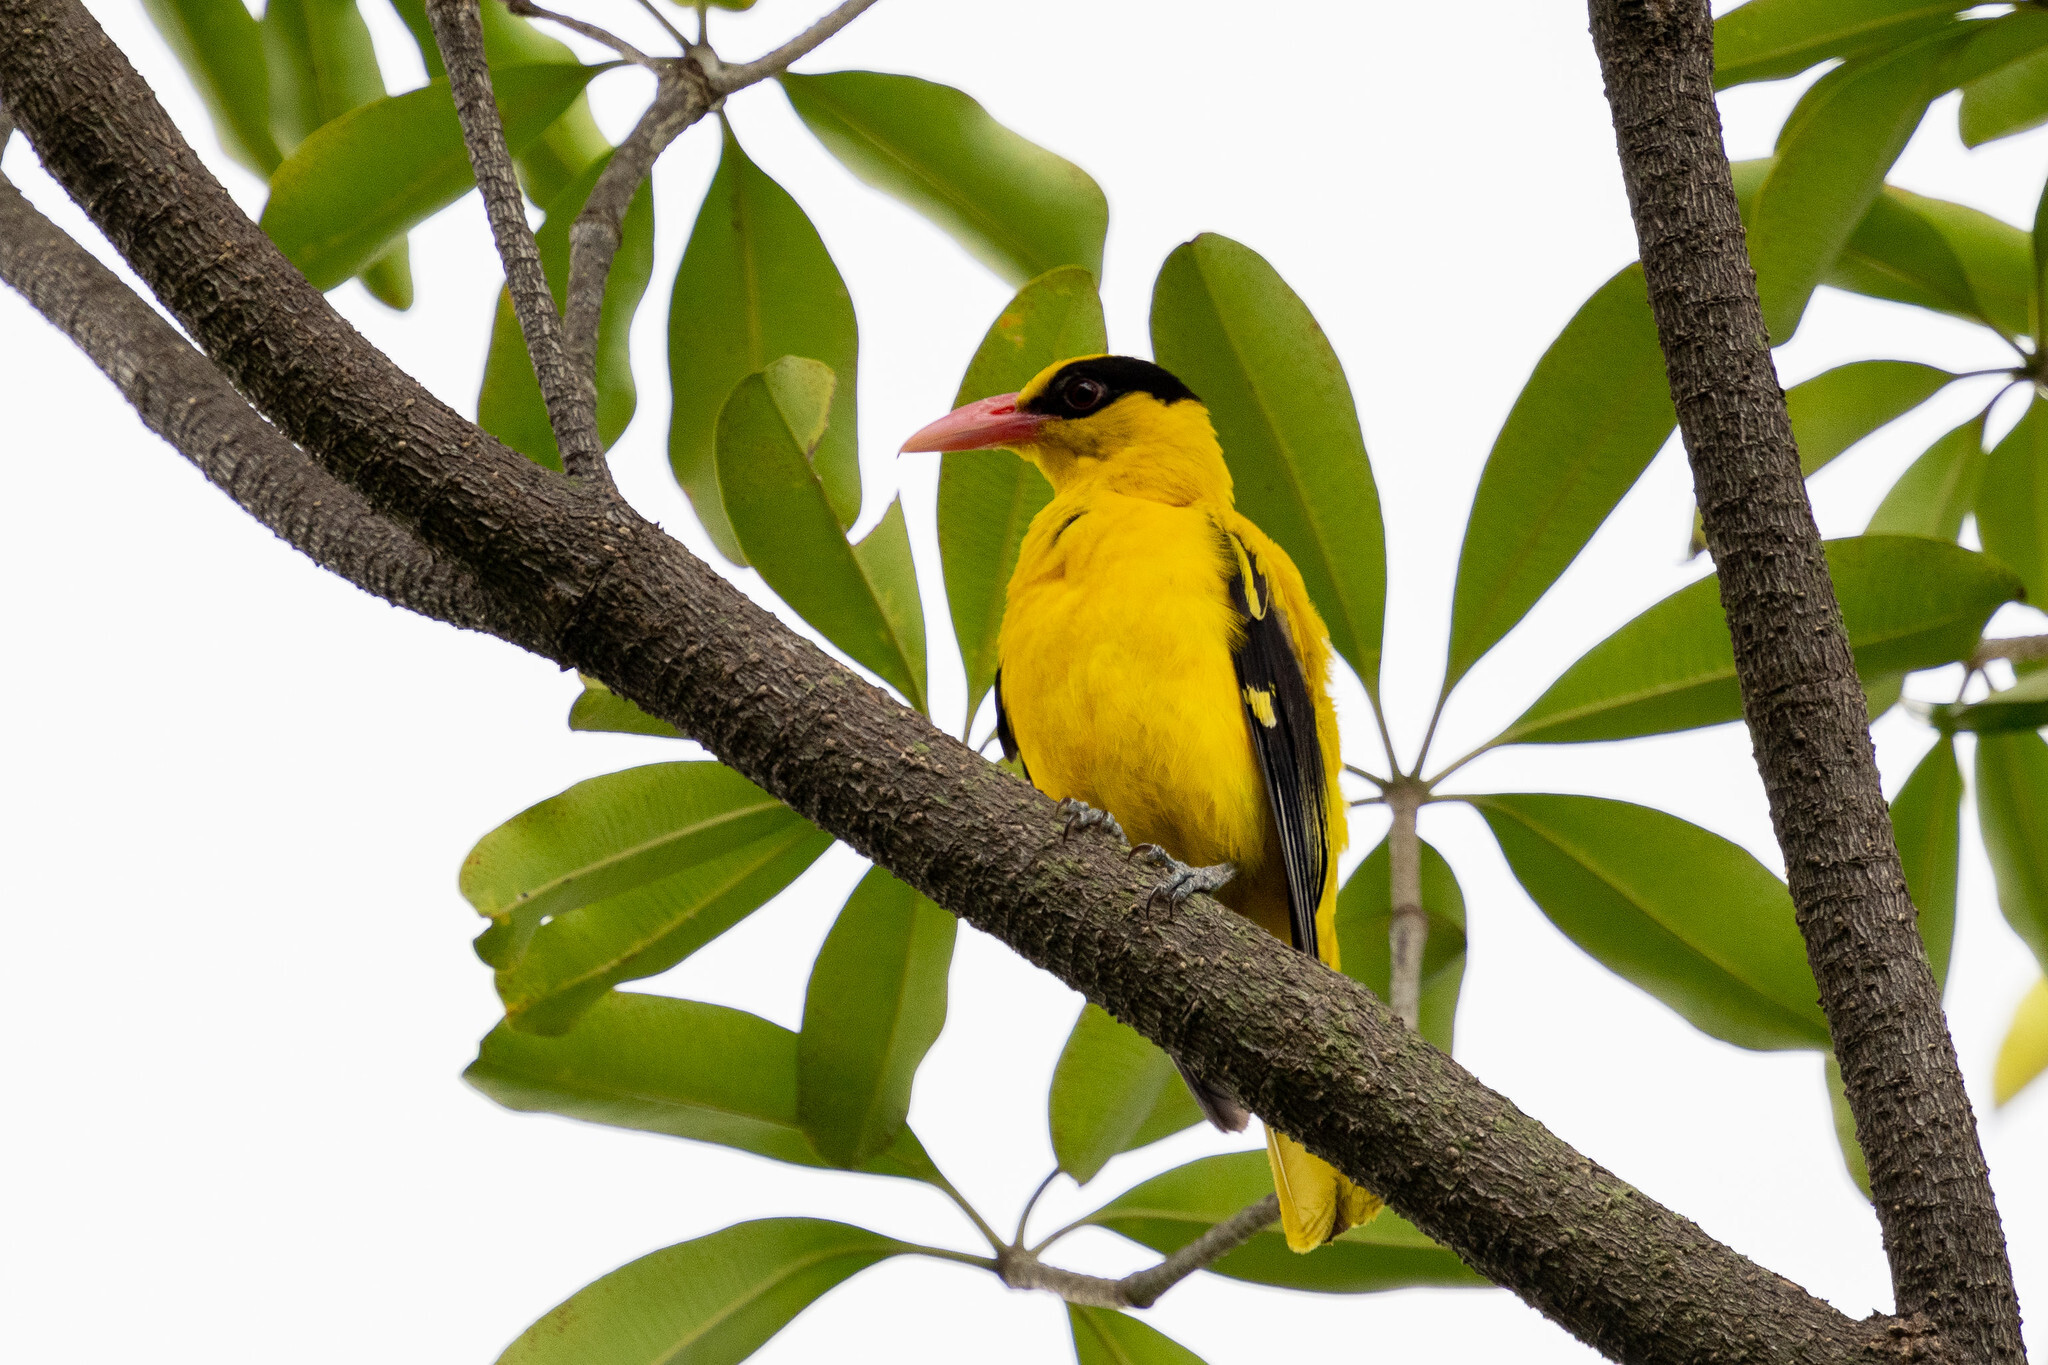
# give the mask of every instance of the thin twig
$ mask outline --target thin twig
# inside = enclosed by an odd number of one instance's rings
[[[484,52],[478,0],[427,0],[426,11],[441,51],[475,175],[505,270],[508,286],[566,472],[610,487],[610,480],[596,426],[594,384],[583,379],[567,360],[552,296],[526,214],[524,200],[505,138]]]
[[[679,49],[686,51],[695,45],[671,23],[652,0],[637,0],[641,6],[670,36],[676,43]]]
[[[1417,811],[1429,792],[1418,783],[1402,782],[1388,789],[1384,797],[1394,816],[1388,838],[1391,912],[1389,928],[1390,960],[1389,1005],[1410,1029],[1419,1029],[1419,1006],[1423,957],[1429,931],[1428,916],[1422,904],[1420,870],[1420,842],[1417,827]]]
[[[1971,672],[1981,670],[1988,662],[2001,659],[2018,662],[2048,659],[2048,635],[1981,640],[1967,662]]]
[[[995,1231],[972,1205],[942,1174],[936,1187],[960,1208],[988,1243],[999,1255],[1008,1249]]]
[[[1272,1225],[1278,1217],[1278,1197],[1270,1193],[1229,1219],[1217,1224],[1154,1266],[1118,1279],[1091,1276],[1044,1264],[1034,1252],[1012,1247],[998,1254],[996,1273],[1012,1288],[1048,1290],[1077,1305],[1117,1309],[1149,1307],[1183,1278],[1206,1267]]]
[[[1343,770],[1355,776],[1365,778],[1383,791],[1390,785],[1390,781],[1354,764],[1346,763]]]
[[[659,62],[656,96],[626,139],[613,153],[570,229],[571,251],[564,326],[564,347],[574,374],[594,391],[596,354],[605,292],[612,265],[623,239],[623,221],[635,196],[661,153],[712,106],[715,99],[696,57]]]
[[[517,16],[545,21],[567,29],[610,49],[627,62],[652,70],[658,70],[661,60],[648,55],[626,40],[598,26],[576,18],[545,9],[526,0],[502,0],[509,12]]]
[[[837,33],[874,4],[877,0],[847,0],[799,35],[769,53],[751,62],[733,66],[720,65],[706,70],[715,90],[720,94],[729,94],[747,86],[781,73],[791,64]]]

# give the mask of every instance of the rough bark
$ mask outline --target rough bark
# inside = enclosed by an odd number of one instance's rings
[[[1357,1178],[1473,1265],[1612,1357],[1640,1362],[1822,1362],[1930,1358],[1918,1328],[1889,1321],[1856,1322],[1722,1245],[1569,1147],[1406,1028],[1365,989],[1282,945],[1203,897],[1170,912],[1145,909],[1151,876],[1099,833],[1064,841],[1053,804],[823,656],[616,499],[533,466],[439,404],[338,318],[205,172],[126,62],[74,0],[0,0],[0,90],[50,169],[214,360],[267,416],[329,471],[489,588],[491,628],[543,655],[591,674],[679,727],[806,816],[1078,989]]]
[[[1712,89],[1712,25],[1706,0],[1592,0],[1591,13],[1649,291],[1730,629],[1747,720],[1798,916],[1866,1158],[1900,1313],[1923,1313],[1961,1359],[2022,1360],[2018,1309],[2005,1244],[1974,1122],[1904,880],[1867,730],[1866,707],[1804,484],[1746,249]]]
[[[359,493],[334,479],[255,413],[212,364],[89,252],[35,210],[5,177],[0,175],[0,276],[78,345],[116,385],[148,427],[189,458],[205,476],[263,525],[325,567],[367,591],[400,606],[470,629],[490,630],[489,597],[468,570],[427,550],[414,537],[375,513]]]

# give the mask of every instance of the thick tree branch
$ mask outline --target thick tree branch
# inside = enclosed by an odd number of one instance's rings
[[[337,575],[394,604],[471,629],[491,630],[488,598],[469,571],[427,550],[416,538],[373,512],[362,495],[329,475],[249,408],[217,369],[89,252],[42,215],[0,174],[0,276],[76,344],[110,377],[150,429],[191,459],[206,477],[261,523]]]
[[[526,214],[524,198],[506,142],[485,56],[478,0],[427,0],[426,11],[441,51],[477,183],[506,274],[507,283],[566,473],[610,488],[611,482],[596,424],[594,372],[573,366],[562,342],[561,324]]]
[[[2022,1360],[2018,1310],[2005,1244],[1974,1122],[1904,880],[1867,730],[1866,707],[1806,493],[1750,265],[1713,95],[1712,26],[1707,0],[1591,0],[1592,21],[1652,302],[1733,642],[1745,711],[1797,912],[1866,1158],[1901,1314],[1923,1313],[1962,1359]]]
[[[1909,1324],[1852,1321],[1784,1279],[1755,1265],[1576,1152],[1406,1028],[1364,988],[1295,952],[1204,897],[1166,914],[1141,910],[1152,881],[1103,836],[1064,841],[1052,802],[931,727],[788,630],[615,497],[532,466],[440,404],[343,322],[203,169],[127,62],[75,0],[0,0],[0,90],[50,169],[224,372],[309,455],[491,589],[492,627],[537,653],[592,674],[699,741],[812,820],[1081,991],[1378,1193],[1434,1238],[1608,1355],[1637,1362],[1855,1362],[1929,1357]]]

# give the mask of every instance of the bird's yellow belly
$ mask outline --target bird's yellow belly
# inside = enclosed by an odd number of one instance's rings
[[[1236,863],[1249,880],[1263,868],[1270,820],[1231,657],[1232,618],[1217,534],[1206,513],[1114,496],[1095,499],[1085,514],[1054,536],[1074,510],[1056,500],[1033,526],[1011,584],[1001,639],[1002,695],[1011,728],[1034,785],[1055,798],[1073,797],[1116,816],[1133,842],[1155,843],[1190,864]]]

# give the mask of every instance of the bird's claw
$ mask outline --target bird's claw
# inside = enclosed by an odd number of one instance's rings
[[[1128,842],[1127,837],[1115,817],[1107,811],[1099,810],[1073,798],[1064,798],[1057,805],[1056,810],[1065,816],[1061,840],[1069,839],[1075,831],[1080,829],[1099,828],[1119,841]]]
[[[1145,844],[1132,849],[1130,857],[1164,870],[1166,874],[1148,896],[1145,903],[1148,910],[1162,898],[1171,908],[1177,909],[1195,894],[1211,894],[1228,884],[1237,874],[1236,866],[1228,863],[1197,867],[1181,863],[1156,844]]]

